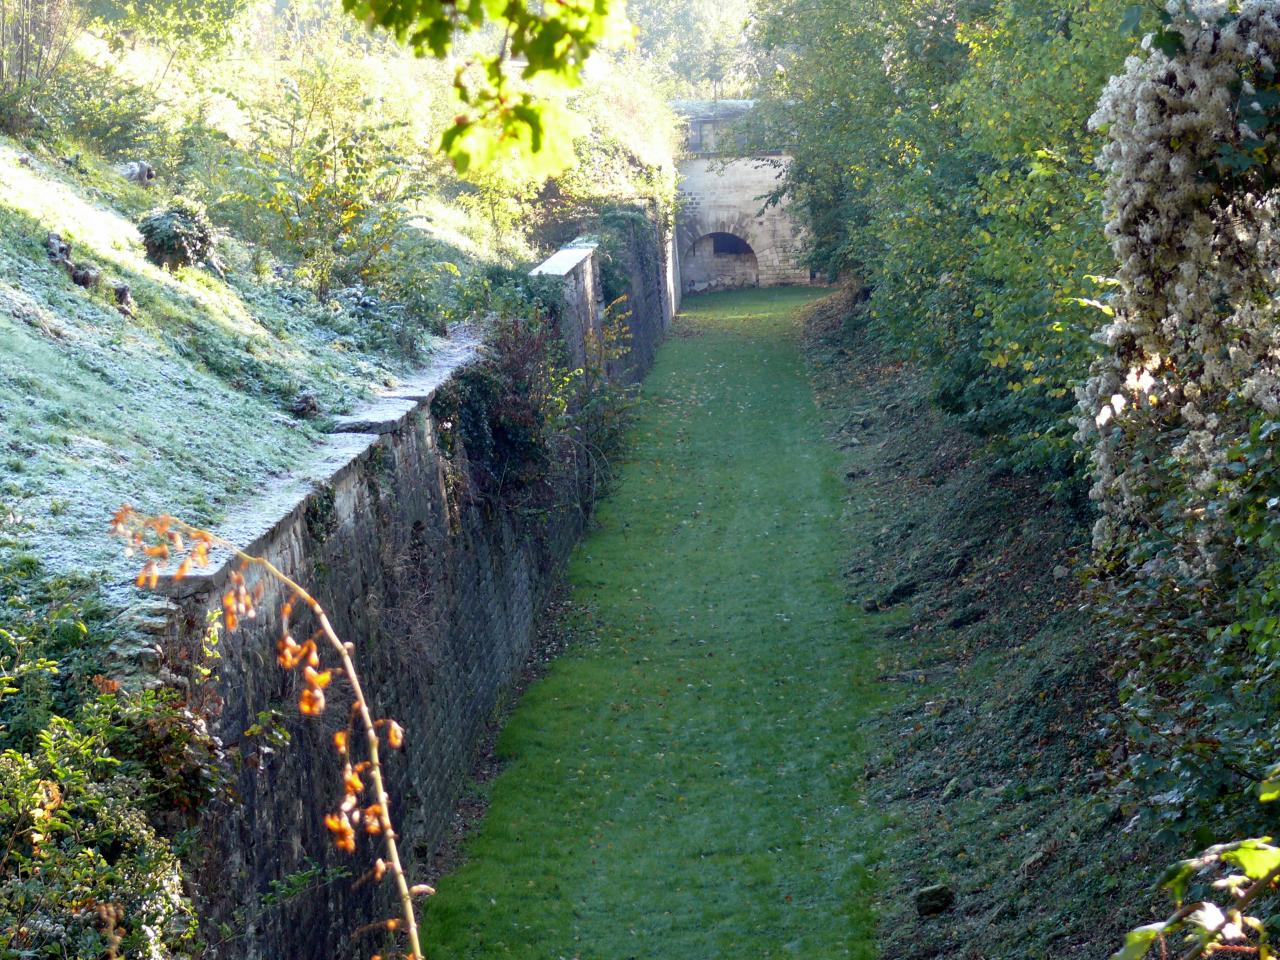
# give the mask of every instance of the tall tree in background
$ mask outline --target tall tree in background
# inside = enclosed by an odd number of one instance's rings
[[[758,74],[754,45],[750,42],[749,25],[754,5],[748,0],[641,0],[630,5],[628,11],[637,29],[637,46],[644,57],[677,80],[684,95],[714,98],[749,95],[755,86]]]
[[[763,12],[754,35],[773,63],[765,78],[761,119],[795,156],[786,187],[811,231],[810,261],[828,274],[850,273],[869,287],[869,320],[899,347],[932,359],[937,399],[974,429],[997,440],[1013,467],[1050,471],[1064,492],[1077,490],[1080,465],[1070,434],[1071,389],[1087,369],[1098,313],[1089,304],[1104,293],[1091,279],[1109,262],[1101,227],[1101,182],[1092,165],[1100,141],[1086,126],[1096,94],[1136,41],[1120,25],[1127,8],[1121,0],[1098,3],[1006,0],[890,3],[874,0],[784,0]]]

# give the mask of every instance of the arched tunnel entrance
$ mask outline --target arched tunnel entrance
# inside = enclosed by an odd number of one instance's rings
[[[755,252],[747,241],[730,232],[711,232],[698,238],[683,255],[680,265],[685,293],[759,286],[759,266]]]

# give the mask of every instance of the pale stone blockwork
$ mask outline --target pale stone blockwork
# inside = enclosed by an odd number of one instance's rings
[[[800,226],[790,214],[786,201],[766,206],[766,198],[775,191],[790,159],[784,156],[728,159],[695,156],[680,164],[682,201],[677,233],[681,262],[682,289],[686,292],[747,286],[766,286],[809,283],[811,273],[800,261],[802,234]],[[716,243],[716,235],[727,235],[744,242],[750,249],[750,255],[735,249],[731,242]]]

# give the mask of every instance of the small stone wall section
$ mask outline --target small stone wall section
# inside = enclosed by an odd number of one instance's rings
[[[564,307],[558,321],[572,362],[577,366],[585,365],[586,345],[588,333],[598,338],[601,333],[604,307],[599,267],[596,255],[597,244],[592,240],[578,239],[563,247],[531,272],[535,276],[561,277],[564,283]]]
[[[679,309],[682,293],[678,279],[680,268],[674,233],[651,221],[645,221],[646,225],[638,234],[630,237],[622,252],[630,290],[627,302],[617,307],[628,314],[629,354],[610,369],[610,374],[632,380],[639,380],[649,368]],[[568,244],[530,273],[536,276],[562,277],[564,285],[564,307],[559,322],[572,362],[580,367],[585,361],[585,344],[588,331],[597,337],[601,336],[606,308],[596,252],[598,244],[590,238],[580,238]]]
[[[562,564],[582,531],[593,492],[586,476],[567,470],[553,501],[563,505],[540,516],[481,501],[468,490],[465,450],[447,458],[438,447],[430,401],[440,387],[477,358],[483,346],[462,336],[422,377],[391,392],[360,414],[340,419],[317,464],[268,490],[219,533],[306,585],[325,606],[340,636],[353,644],[363,682],[377,713],[404,724],[406,743],[387,763],[394,815],[409,870],[416,879],[447,834],[478,743],[529,654],[540,612]],[[218,608],[234,565],[229,562],[166,587],[176,609],[161,647],[167,670],[186,673],[192,700],[204,706],[234,768],[234,801],[210,804],[201,814],[193,881],[211,957],[220,960],[356,960],[377,952],[378,938],[352,941],[352,931],[397,914],[389,883],[355,883],[381,850],[366,838],[353,858],[336,851],[322,819],[341,799],[340,765],[331,738],[348,720],[340,681],[322,718],[298,716],[299,679],[274,663],[283,592],[269,582],[256,619],[220,639],[215,681],[200,682],[191,665],[199,660],[207,617]],[[566,308],[561,324],[571,356],[583,356],[583,335],[600,324],[599,276],[594,245],[576,241],[533,271],[565,278]],[[678,304],[675,257],[669,243],[650,258],[652,272],[631,322],[643,345],[628,368],[632,376],[644,374]],[[270,906],[263,902],[276,882],[313,870],[307,892]],[[290,745],[273,750],[265,736],[244,735],[254,723],[288,731]]]

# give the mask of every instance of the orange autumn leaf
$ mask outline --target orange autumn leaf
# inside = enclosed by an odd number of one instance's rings
[[[347,744],[348,738],[346,731],[336,731],[333,736],[334,745],[339,753],[345,755],[348,748]]]
[[[319,660],[314,642],[310,640],[300,645],[293,641],[292,637],[285,635],[277,644],[278,655],[277,659],[280,666],[285,669],[292,669],[305,662],[313,666]]]
[[[316,671],[313,667],[308,666],[304,668],[304,677],[309,685],[318,689],[322,689],[326,688],[330,685],[332,678],[332,672],[328,670],[321,672]]]
[[[96,675],[91,678],[91,681],[100,692],[107,694],[115,693],[120,690],[120,682],[101,675]]]
[[[348,793],[357,794],[364,790],[364,784],[359,775],[349,768],[344,772],[344,784]]]
[[[396,721],[390,721],[388,725],[388,742],[391,747],[398,750],[403,744],[404,740],[404,730]]]
[[[355,831],[346,817],[339,814],[327,814],[325,820],[326,825],[331,832],[336,846],[345,852],[352,853],[355,849]]]
[[[118,534],[124,534],[126,523],[132,516],[134,511],[130,505],[124,504],[112,515],[111,522],[111,529]]]
[[[325,708],[325,699],[322,691],[310,687],[302,691],[299,701],[299,711],[306,716],[319,716]]]

